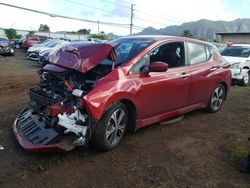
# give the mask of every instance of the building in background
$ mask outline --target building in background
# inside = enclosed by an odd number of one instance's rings
[[[248,33],[216,33],[217,37],[217,40],[221,42],[222,43],[227,43],[229,42],[241,44],[250,44],[250,32]]]

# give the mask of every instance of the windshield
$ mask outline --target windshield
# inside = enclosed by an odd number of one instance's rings
[[[9,41],[7,39],[1,38],[0,39],[0,46],[8,46],[9,45]]]
[[[58,42],[53,42],[48,44],[47,46],[51,48],[52,48],[61,43],[61,42],[56,41]]]
[[[239,57],[245,57],[245,58],[249,57],[250,53],[250,49],[249,47],[235,46],[229,46],[231,47],[226,47],[221,53],[222,56],[226,56]]]
[[[134,39],[120,38],[107,42],[110,44],[112,44],[116,46],[115,51],[116,51],[118,62],[117,60],[116,65],[120,65],[130,60],[138,54],[143,50],[149,46],[153,41],[153,39],[149,38],[140,38]],[[113,64],[112,63],[111,61],[103,61],[102,64],[109,65]]]
[[[49,39],[45,40],[40,44],[47,45],[53,42],[53,40]]]

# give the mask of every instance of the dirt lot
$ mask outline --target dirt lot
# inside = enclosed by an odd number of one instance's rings
[[[100,152],[91,145],[88,151],[79,148],[67,153],[32,153],[24,151],[17,143],[11,131],[11,125],[19,111],[27,104],[28,98],[27,92],[30,87],[36,85],[39,80],[36,72],[39,68],[36,62],[26,60],[24,51],[19,50],[14,57],[0,58],[0,145],[4,146],[5,150],[0,151],[0,187],[124,187],[221,187],[250,187],[250,175],[243,174],[238,171],[244,158],[250,151],[250,144],[247,140],[250,135],[250,87],[232,87],[228,99],[219,113],[209,114],[201,110],[187,114],[183,120],[169,125],[159,124],[144,128],[133,134],[128,134],[120,145],[115,149],[109,152]]]

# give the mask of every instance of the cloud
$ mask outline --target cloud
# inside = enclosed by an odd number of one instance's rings
[[[134,25],[143,27],[152,26],[156,28],[162,28],[168,25],[175,25],[180,24],[186,21],[192,21],[201,19],[220,20],[231,20],[237,17],[224,7],[225,0],[209,0],[211,1],[203,0],[190,0],[186,1],[180,0],[159,0],[149,1],[133,0],[129,2],[135,3],[134,20]],[[93,7],[97,7],[100,9],[105,9],[105,11],[86,7],[60,0],[27,0],[23,1],[17,0],[9,0],[8,3],[20,6],[52,13],[92,20],[98,20],[102,21],[126,24],[130,24],[130,3],[124,3],[125,0],[95,0],[91,1],[83,0],[74,0],[82,3],[83,4],[88,4]],[[50,27],[52,31],[76,31],[83,28],[90,29],[94,33],[96,33],[98,28],[97,24],[90,23],[59,18],[55,18],[44,15],[29,12],[12,8],[10,8],[0,5],[0,16],[1,18],[0,27],[8,28],[12,26],[14,28],[30,30],[37,30],[40,24],[46,24]],[[122,28],[104,25],[100,25],[100,31],[103,31],[107,33],[112,32],[116,34],[125,35],[129,34],[129,28]],[[136,33],[138,30],[134,30]]]
[[[139,25],[140,24],[145,27],[145,26],[149,25],[153,26],[157,28],[163,27],[168,25],[179,24],[185,21],[192,21],[201,19],[218,20],[232,20],[237,17],[227,10],[224,9],[222,0],[209,0],[211,1],[203,0],[190,0],[186,1],[180,0],[176,0],[172,1],[168,0],[163,1],[161,0],[154,0],[154,2],[150,1],[145,1],[135,0],[135,6],[138,10],[137,16],[135,10],[135,23]],[[150,20],[146,23],[139,19]],[[139,12],[140,10],[144,12],[143,14]]]

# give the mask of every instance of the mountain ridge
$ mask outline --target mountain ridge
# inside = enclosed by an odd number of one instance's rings
[[[144,29],[140,32],[135,34],[136,35],[170,35],[181,36],[184,30],[190,30],[194,38],[203,39],[210,41],[216,39],[216,33],[225,32],[250,32],[250,19],[246,18],[240,18],[230,21],[225,21],[221,20],[215,21],[205,19],[197,20],[199,21],[186,22],[180,25],[173,25],[158,29],[152,27],[148,27]]]

